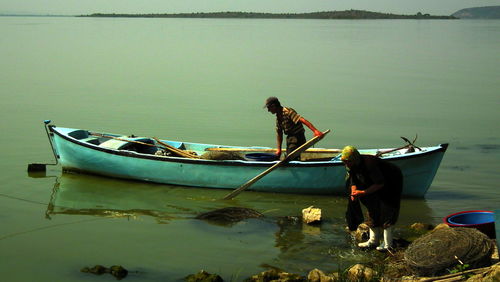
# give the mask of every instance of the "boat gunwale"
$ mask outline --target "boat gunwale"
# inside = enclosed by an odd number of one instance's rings
[[[157,156],[149,154],[144,154],[131,151],[113,149],[102,147],[73,138],[57,130],[55,124],[49,127],[51,132],[68,141],[77,145],[85,147],[94,150],[119,156],[160,161],[164,162],[187,163],[205,165],[241,166],[264,167],[269,167],[277,163],[279,161],[267,162],[262,162],[239,160],[216,160],[196,159],[168,156]],[[441,147],[430,151],[418,152],[417,154],[407,155],[402,154],[388,157],[382,159],[393,161],[404,160],[422,157],[428,155],[446,151],[449,144],[446,143],[431,147]],[[340,161],[334,161],[332,157],[332,160],[326,161],[313,161],[307,162],[295,161],[284,164],[287,167],[320,167],[341,166],[345,165]]]

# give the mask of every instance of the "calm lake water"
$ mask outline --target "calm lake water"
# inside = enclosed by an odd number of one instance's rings
[[[404,236],[405,227],[414,222],[440,223],[445,215],[464,210],[494,210],[500,207],[500,129],[499,125],[500,21],[327,20],[152,19],[15,17],[0,17],[1,98],[0,115],[3,136],[0,140],[2,159],[0,166],[0,273],[5,281],[101,281],[113,279],[80,273],[81,267],[121,265],[132,271],[126,281],[175,281],[202,269],[220,274],[227,281],[240,281],[270,265],[303,275],[313,268],[331,271],[373,259],[377,254],[358,250],[344,230],[345,198],[336,196],[308,196],[245,192],[230,202],[218,200],[227,194],[226,190],[199,189],[123,181],[84,175],[62,173],[59,167],[49,167],[46,178],[30,178],[26,171],[28,163],[54,161],[42,124],[45,118],[60,126],[216,144],[274,146],[274,117],[261,107],[268,96],[278,96],[283,104],[294,108],[321,130],[333,130],[318,146],[338,149],[348,144],[366,148],[403,146],[402,135],[412,139],[418,134],[417,146],[451,143],[433,183],[425,199],[404,199],[395,236]],[[193,219],[199,213],[227,206],[238,206],[256,209],[267,216],[262,220],[249,220],[230,226],[220,226]],[[278,218],[300,214],[302,209],[312,205],[322,208],[325,221],[320,227],[307,227],[300,224],[282,224]]]

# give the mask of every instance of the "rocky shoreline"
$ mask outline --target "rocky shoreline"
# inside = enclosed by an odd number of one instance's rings
[[[445,270],[450,273],[437,276],[419,276],[408,264],[405,258],[405,253],[409,248],[398,246],[393,250],[387,252],[385,258],[380,262],[374,262],[369,264],[356,264],[340,272],[328,272],[318,269],[314,269],[309,272],[307,276],[291,273],[278,269],[271,269],[252,276],[244,280],[248,282],[288,282],[292,281],[317,282],[352,281],[399,281],[428,282],[432,281],[441,282],[464,281],[472,282],[487,281],[500,281],[500,266],[498,250],[495,240],[489,238],[473,228],[468,232],[480,237],[486,237],[491,244],[491,250],[484,250],[488,257],[488,266],[477,268],[467,267],[469,261],[462,261],[458,258],[456,265],[451,268]],[[216,274],[211,274],[201,270],[199,273],[190,275],[185,278],[186,281],[191,282],[209,281],[218,282],[224,281],[221,277]],[[429,231],[430,224],[417,223],[408,228],[420,231],[427,231],[420,238],[422,238],[440,230],[453,229],[442,223]],[[364,237],[364,226],[351,234],[358,240]]]
[[[407,228],[419,236],[410,241],[400,238],[394,239],[394,248],[385,252],[385,258],[381,261],[375,261],[369,264],[356,264],[342,271],[330,273],[317,269],[311,270],[306,277],[278,269],[273,269],[248,277],[245,281],[263,282],[272,281],[280,282],[291,281],[325,282],[336,281],[392,281],[396,280],[413,281],[440,281],[444,282],[457,281],[500,281],[500,264],[496,240],[473,228],[452,228],[445,224],[440,224],[435,227],[429,224],[415,223]],[[302,210],[302,220],[304,224],[321,224],[321,210],[312,206]],[[223,281],[220,276],[202,271],[188,276],[184,279],[189,282],[202,281]],[[355,232],[350,232],[352,237],[358,242],[366,239],[369,227],[362,223]],[[247,213],[241,213],[243,220]],[[215,214],[221,213],[218,209]]]

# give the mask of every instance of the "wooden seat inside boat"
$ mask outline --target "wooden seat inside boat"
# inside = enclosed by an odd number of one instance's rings
[[[85,142],[90,143],[96,145],[98,145],[102,142],[98,139],[100,138],[94,137],[89,137],[87,138],[81,139],[79,140]]]

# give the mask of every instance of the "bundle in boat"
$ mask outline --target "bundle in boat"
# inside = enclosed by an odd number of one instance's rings
[[[208,151],[199,157],[202,159],[211,160],[244,160],[244,159],[238,152],[226,151]]]

